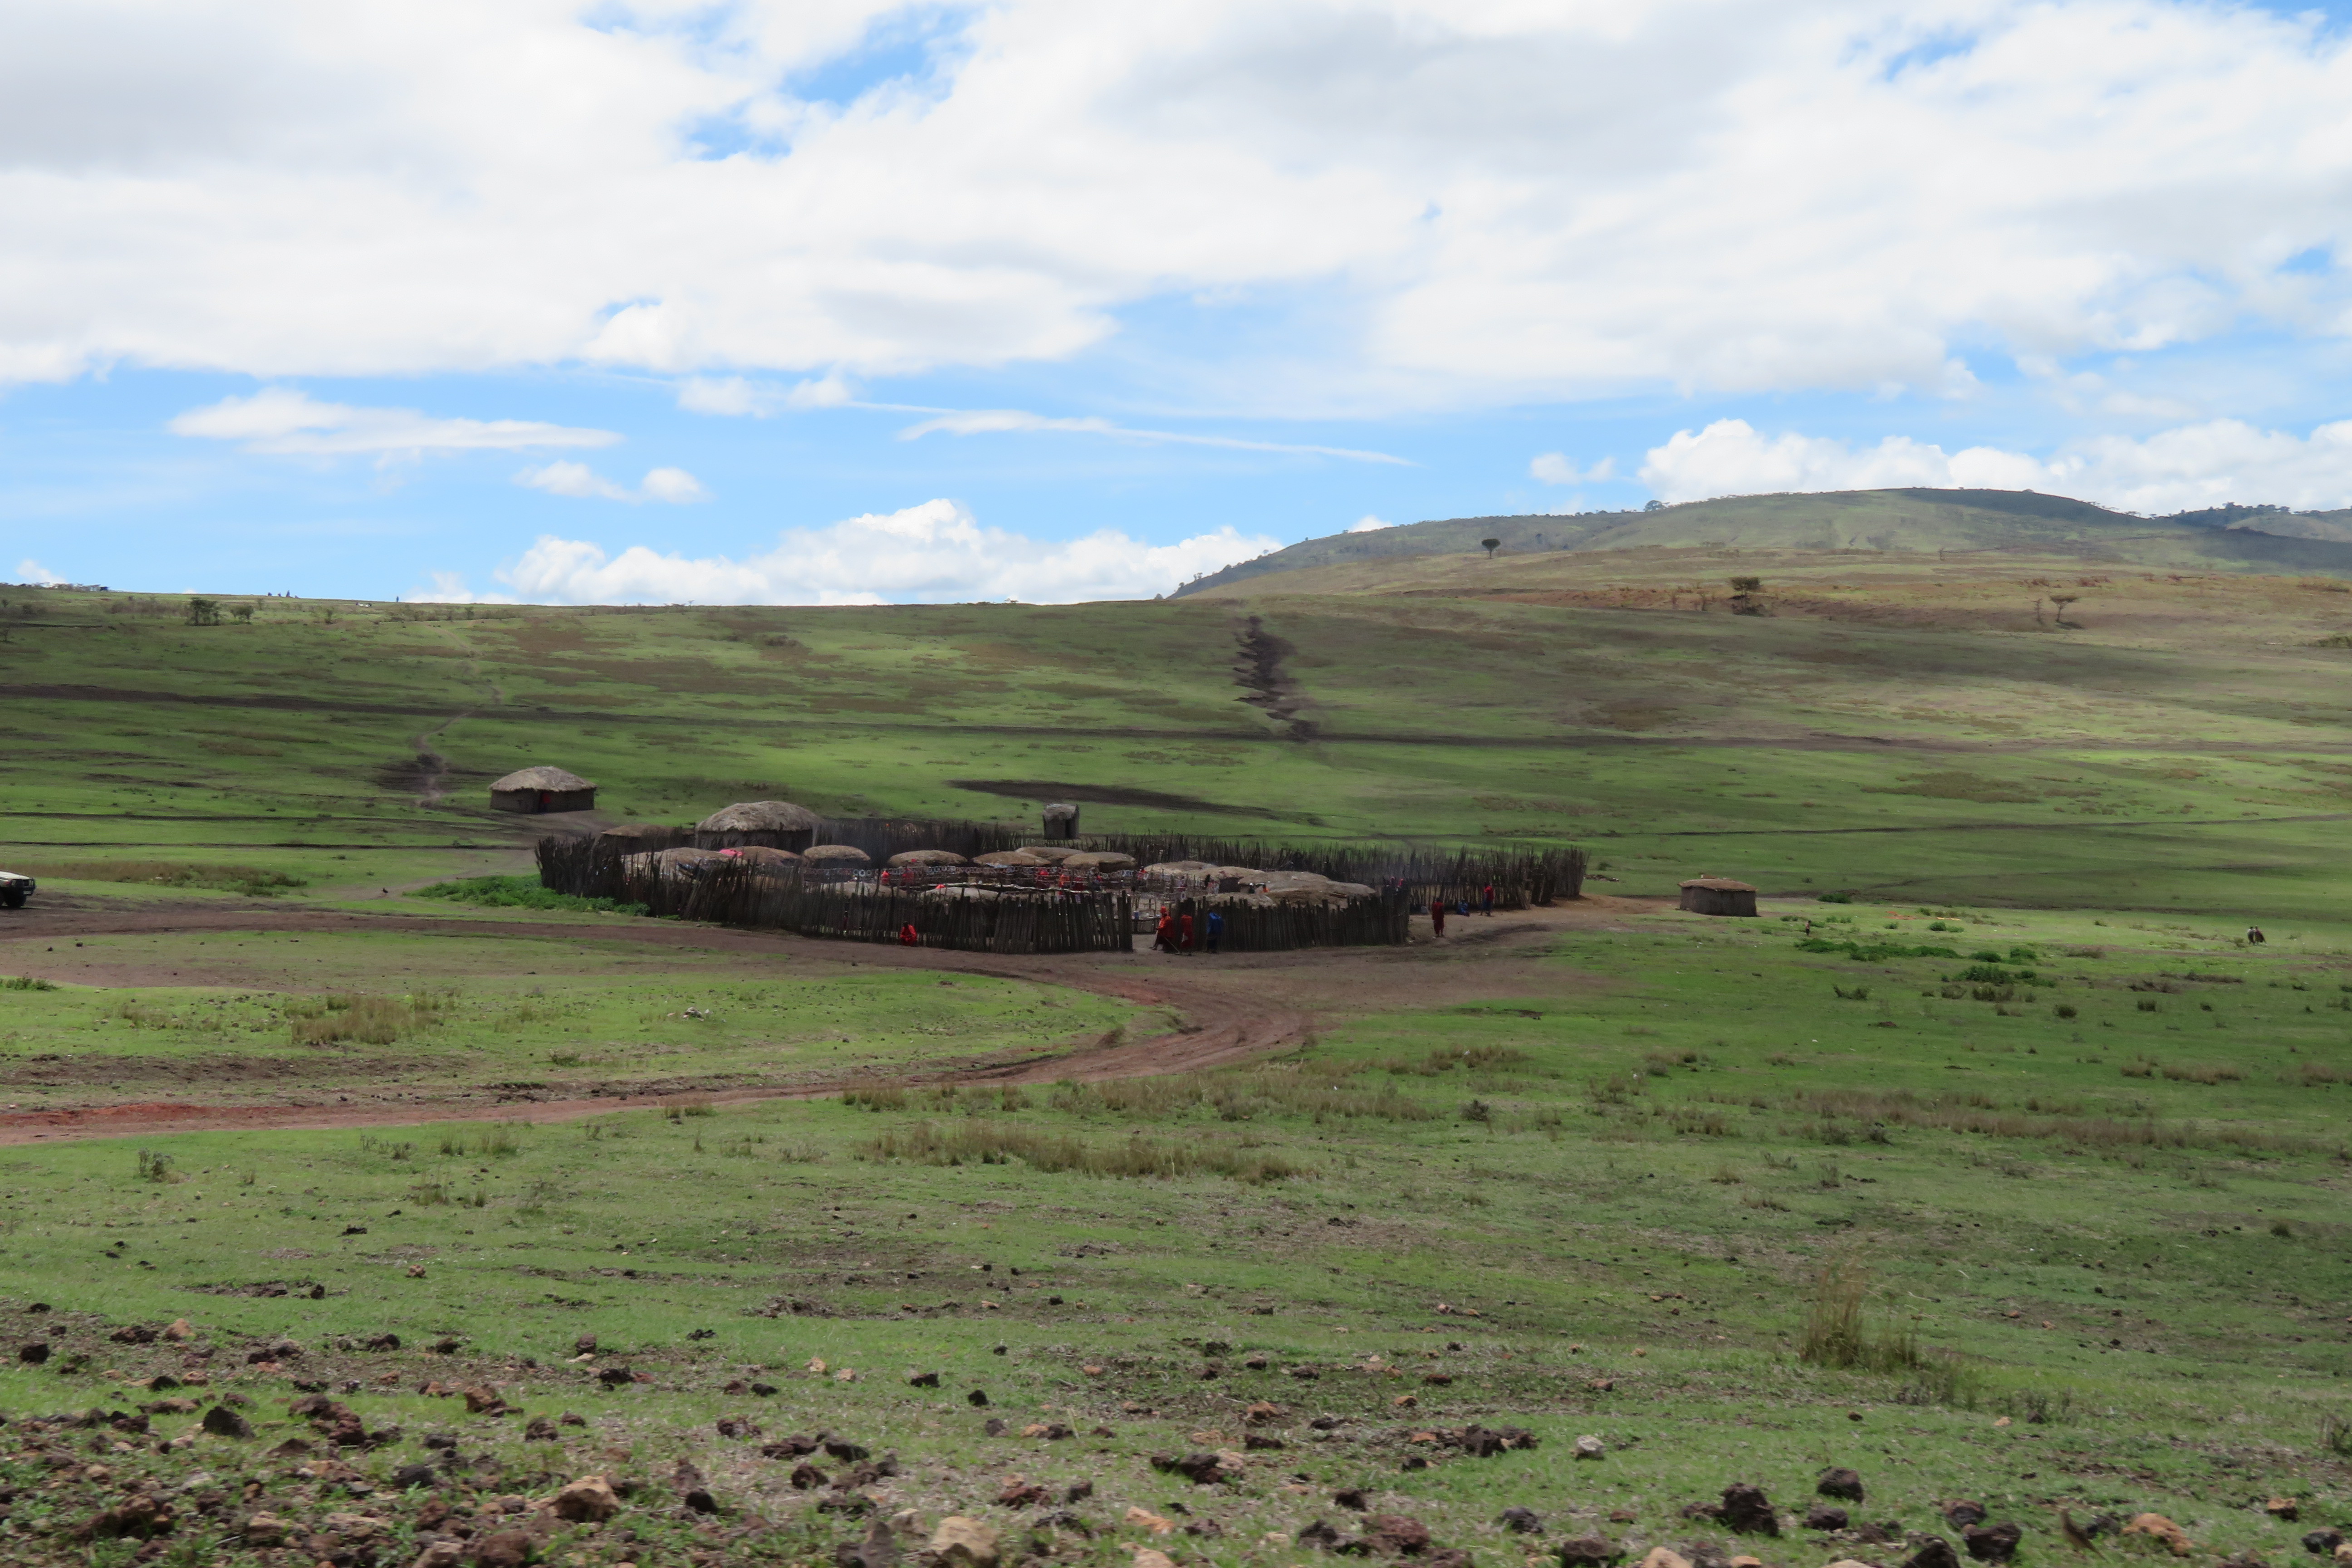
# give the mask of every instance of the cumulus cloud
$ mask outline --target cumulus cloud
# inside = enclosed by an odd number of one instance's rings
[[[711,378],[688,406],[756,412],[761,374],[880,374],[1065,358],[1101,343],[1140,302],[1256,301],[1265,363],[1212,388],[1227,402],[1374,399],[1398,405],[1620,390],[1629,385],[1965,388],[1957,344],[2044,354],[2181,344],[2246,324],[2331,336],[2352,328],[2341,269],[2306,262],[2352,247],[2351,37],[2313,14],[2179,0],[1808,0],[1780,5],[1638,0],[1598,7],[1494,0],[1198,0],[1179,8],[1021,0],[942,11],[916,0],[619,0],[595,6],[426,0],[320,6],[299,0],[86,0],[0,9],[0,197],[13,222],[0,312],[0,378],[63,378],[116,363],[278,375],[425,373],[577,362]],[[906,16],[941,18],[926,68],[838,103],[791,89]],[[1221,361],[1234,342],[1208,329],[1171,350]]]
[[[2352,419],[2318,426],[2306,437],[2223,418],[2170,429],[2145,438],[2102,437],[2080,441],[2045,458],[1987,446],[1953,452],[1897,435],[1860,448],[1836,439],[1790,433],[1767,437],[1742,420],[1731,419],[1678,434],[1648,452],[1639,476],[1662,500],[1679,501],[1773,491],[1920,487],[2037,489],[2098,502],[2116,509],[2157,514],[2237,501],[2263,500],[2305,510],[2352,506]]]
[[[1378,531],[1396,525],[1373,514],[1367,514],[1345,531],[1350,534]]]
[[[683,504],[709,500],[709,494],[694,476],[680,468],[664,467],[649,470],[637,489],[632,489],[602,476],[584,464],[562,460],[520,470],[514,478],[517,484],[568,498],[604,500],[634,503],[648,500]]]
[[[64,583],[66,579],[52,572],[35,560],[27,558],[20,562],[16,569],[16,581],[22,584],[37,585],[53,585]]]
[[[273,388],[184,412],[168,422],[166,428],[179,436],[243,442],[246,450],[269,454],[325,456],[372,455],[389,459],[470,451],[604,447],[623,439],[617,433],[530,421],[436,418],[409,409],[361,407],[317,401],[300,391]]]
[[[639,544],[612,553],[597,543],[546,534],[497,576],[523,602],[569,604],[676,603],[816,605],[965,602],[1004,597],[1039,604],[1140,597],[1171,589],[1185,580],[1279,547],[1276,541],[1224,528],[1167,546],[1146,544],[1111,529],[1067,542],[1046,542],[982,525],[957,502],[938,499],[891,513],[862,515],[822,528],[782,531],[773,549],[741,557],[688,557]],[[435,588],[411,596],[450,603],[475,598],[456,575],[437,573]]]
[[[689,412],[723,416],[764,417],[780,411],[847,406],[855,401],[852,388],[837,374],[803,380],[788,387],[742,376],[689,378],[678,385],[677,406]]]
[[[1604,458],[1589,469],[1581,471],[1561,453],[1547,453],[1533,458],[1528,468],[1531,477],[1547,483],[1559,485],[1603,481],[1615,478],[1614,458]]]

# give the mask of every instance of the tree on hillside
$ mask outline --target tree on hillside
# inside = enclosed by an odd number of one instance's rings
[[[192,597],[187,600],[184,609],[185,623],[194,626],[217,626],[220,621],[220,607],[217,601],[204,597]]]
[[[1760,576],[1735,576],[1729,579],[1729,583],[1735,594],[1745,595],[1760,592],[1762,585]]]
[[[1489,538],[1480,541],[1481,547],[1486,552],[1487,558],[1491,560],[1499,547],[1501,542],[1498,539]]]
[[[2068,626],[2066,616],[2068,606],[2078,601],[2081,595],[2074,594],[2052,594],[2049,600],[2055,607],[2055,625],[2061,627]]]
[[[1655,511],[1664,510],[1664,505],[1662,500],[1653,499],[1646,503],[1643,510],[1646,511]]]

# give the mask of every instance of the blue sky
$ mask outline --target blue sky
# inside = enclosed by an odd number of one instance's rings
[[[649,4],[507,17],[437,2],[339,16],[260,1],[153,11],[123,0],[0,30],[0,193],[18,216],[0,310],[0,577],[311,595],[792,602],[1145,595],[1273,545],[1381,521],[1884,484],[2032,485],[2152,513],[2228,500],[2352,505],[2343,274],[2352,177],[2346,13],[2157,4],[1747,6],[1658,0],[1596,27],[1511,6],[1203,5],[1160,10]]]

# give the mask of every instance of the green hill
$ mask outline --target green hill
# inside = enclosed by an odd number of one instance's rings
[[[2352,576],[2352,532],[2347,513],[2300,514],[2234,509],[2162,519],[2139,518],[2066,498],[2030,492],[1920,489],[1738,497],[1631,511],[1440,520],[1311,540],[1201,578],[1179,590],[1180,597],[1278,573],[1408,557],[1477,553],[1490,538],[1507,554],[1726,547],[1746,550],[1847,551],[1945,554],[1979,552],[2070,559],[2111,568]]]

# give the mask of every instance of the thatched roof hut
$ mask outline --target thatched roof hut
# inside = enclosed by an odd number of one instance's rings
[[[1071,839],[1078,837],[1079,807],[1073,804],[1048,804],[1043,808],[1043,835],[1049,839]]]
[[[891,867],[943,866],[959,866],[971,864],[966,858],[950,851],[934,848],[906,851],[890,856],[886,863]]]
[[[719,852],[762,873],[785,873],[803,864],[803,857],[791,851],[766,846],[754,845]]]
[[[559,767],[541,765],[519,770],[494,782],[489,787],[493,809],[526,814],[593,809],[596,784]]]
[[[824,819],[803,806],[782,801],[740,802],[724,807],[700,821],[694,833],[698,847],[715,849],[755,845],[802,852],[808,848]]]
[[[832,844],[813,847],[801,852],[803,860],[813,865],[839,867],[870,865],[871,858],[862,849],[850,845]]]
[[[1066,869],[1117,870],[1132,869],[1136,864],[1134,858],[1128,855],[1107,851],[1085,851],[1066,858],[1061,863]]]
[[[1074,846],[1066,845],[1028,845],[1019,847],[1019,853],[1026,854],[1052,863],[1059,864],[1079,852]]]
[[[1727,879],[1706,877],[1682,882],[1679,907],[1683,910],[1713,916],[1756,916],[1758,912],[1756,902],[1757,890],[1753,886]]]
[[[983,866],[1009,868],[1040,868],[1055,863],[1045,858],[1020,850],[989,852],[976,857],[973,863]]]

